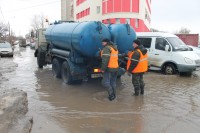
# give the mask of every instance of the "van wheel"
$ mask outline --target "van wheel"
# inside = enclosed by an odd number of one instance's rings
[[[52,70],[53,76],[57,78],[61,78],[61,61],[60,61],[56,58],[54,58],[52,62]]]
[[[72,84],[73,80],[72,81],[72,76],[70,71],[70,67],[66,61],[64,61],[62,65],[61,72],[62,78],[64,83],[67,84]]]
[[[166,75],[171,75],[176,74],[176,67],[172,64],[167,64],[165,65],[163,70]]]

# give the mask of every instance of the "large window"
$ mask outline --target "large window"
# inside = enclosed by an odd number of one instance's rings
[[[139,26],[139,19],[135,19],[135,27],[138,28]]]
[[[109,18],[108,20],[107,18],[107,23],[110,24],[111,23]]]
[[[116,24],[120,24],[120,18],[116,18]]]
[[[126,24],[130,24],[130,18],[127,18],[126,20]]]
[[[100,7],[101,6],[97,6],[97,14],[99,14],[101,12]]]
[[[185,43],[180,39],[176,37],[171,37],[167,38],[167,39],[174,49],[176,51],[188,51],[189,50]]]
[[[160,50],[166,51],[165,50],[165,46],[170,44],[163,38],[157,38],[156,40],[155,49]]]
[[[151,46],[152,38],[140,38],[139,36],[138,40],[140,40],[141,44],[146,48],[150,48]]]

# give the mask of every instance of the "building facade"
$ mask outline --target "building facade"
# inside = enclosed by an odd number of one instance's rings
[[[101,21],[106,24],[117,24],[121,23],[125,24],[127,23],[131,25],[137,32],[141,32],[150,31],[151,17],[151,0],[75,0],[73,1],[74,11],[74,20],[77,21]]]
[[[67,21],[74,20],[74,0],[61,0],[61,20],[65,21],[69,20]]]

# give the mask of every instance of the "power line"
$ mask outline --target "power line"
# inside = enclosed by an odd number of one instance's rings
[[[23,10],[36,7],[47,5],[59,2],[61,1],[53,1],[51,2],[45,3],[32,6],[21,8],[13,10],[5,11],[8,12],[12,12],[16,11]]]

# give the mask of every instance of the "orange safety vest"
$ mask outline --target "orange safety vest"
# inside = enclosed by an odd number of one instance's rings
[[[103,49],[101,52],[101,57],[104,56],[110,56],[109,63],[108,64],[108,68],[118,68],[119,67],[118,60],[118,50],[113,49],[115,48],[110,47],[111,53],[109,54],[103,54]]]
[[[138,48],[137,50],[140,54],[140,58],[138,61],[137,59],[138,63],[136,67],[134,67],[136,68],[132,70],[132,73],[139,73],[146,72],[148,69],[148,62],[147,57],[148,59],[147,52],[144,56],[142,53]],[[132,59],[132,55],[134,54],[134,50],[133,52],[129,52],[128,54],[127,69],[128,70],[130,66],[131,62],[131,60],[132,60],[136,61],[136,60]]]

